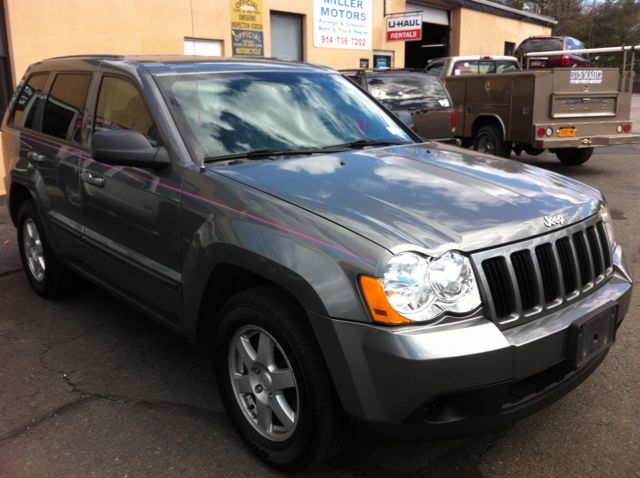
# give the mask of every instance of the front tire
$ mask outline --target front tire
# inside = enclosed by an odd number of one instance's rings
[[[26,275],[34,291],[39,295],[46,298],[53,298],[66,293],[73,284],[75,279],[70,271],[65,268],[57,259],[50,245],[38,213],[32,200],[25,200],[20,206],[17,218],[17,232],[20,255]]]
[[[502,131],[495,125],[489,124],[479,128],[475,136],[474,135],[473,149],[479,152],[506,158],[510,158],[512,145],[508,142],[504,142]]]
[[[258,457],[275,468],[291,471],[305,469],[330,459],[338,450],[342,433],[342,418],[338,399],[321,352],[307,321],[304,310],[279,289],[268,285],[239,293],[228,302],[223,309],[214,339],[216,377],[225,407],[243,440]]]
[[[555,150],[555,153],[558,159],[564,164],[573,166],[580,165],[584,163],[589,160],[593,153],[594,148],[564,148]]]

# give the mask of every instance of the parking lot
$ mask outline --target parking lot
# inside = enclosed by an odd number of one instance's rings
[[[6,197],[0,200],[0,476],[271,476],[276,474],[252,457],[240,441],[227,418],[203,355],[185,342],[97,288],[83,282],[71,296],[51,302],[38,298],[30,289],[19,262],[14,230],[6,210]],[[572,393],[541,412],[500,431],[452,440],[418,443],[377,442],[350,436],[340,457],[312,473],[316,476],[546,476],[640,476],[640,290],[637,279],[640,273],[640,144],[599,149],[590,161],[581,167],[562,166],[551,154],[514,159],[565,174],[603,190],[611,208],[617,237],[633,265],[637,285],[629,312],[618,333],[616,345],[600,368]],[[640,97],[634,97],[634,124],[640,124]]]

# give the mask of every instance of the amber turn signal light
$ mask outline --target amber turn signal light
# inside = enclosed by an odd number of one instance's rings
[[[386,299],[382,282],[382,279],[362,275],[359,280],[362,292],[368,307],[371,315],[375,322],[391,325],[410,324],[411,320],[404,317],[396,312]]]

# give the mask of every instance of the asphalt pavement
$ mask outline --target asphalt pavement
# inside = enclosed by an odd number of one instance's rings
[[[32,293],[19,262],[14,229],[6,213],[5,199],[0,198],[0,477],[147,476],[278,476],[247,452],[231,426],[201,354],[189,344],[102,291],[84,282],[67,298],[48,302]],[[428,476],[447,477],[574,477],[640,477],[640,272],[640,144],[599,149],[589,162],[579,167],[564,167],[551,154],[514,159],[565,174],[603,190],[611,208],[616,235],[631,260],[636,282],[630,310],[618,333],[617,341],[604,363],[572,393],[540,412],[500,431],[452,440],[417,443],[378,442],[352,436],[338,458],[307,476],[358,477]],[[640,97],[634,98],[634,120],[640,126]]]

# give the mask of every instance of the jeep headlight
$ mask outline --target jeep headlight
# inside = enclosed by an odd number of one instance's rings
[[[609,245],[612,251],[614,249],[616,244],[613,229],[612,217],[608,208],[604,203],[600,209],[599,213],[602,221]]]
[[[413,252],[400,253],[388,261],[383,279],[378,279],[367,277],[360,277],[363,291],[373,317],[376,321],[386,323],[399,323],[422,322],[436,319],[446,312],[461,314],[470,312],[480,306],[481,300],[474,273],[468,257],[452,250],[435,259]]]

